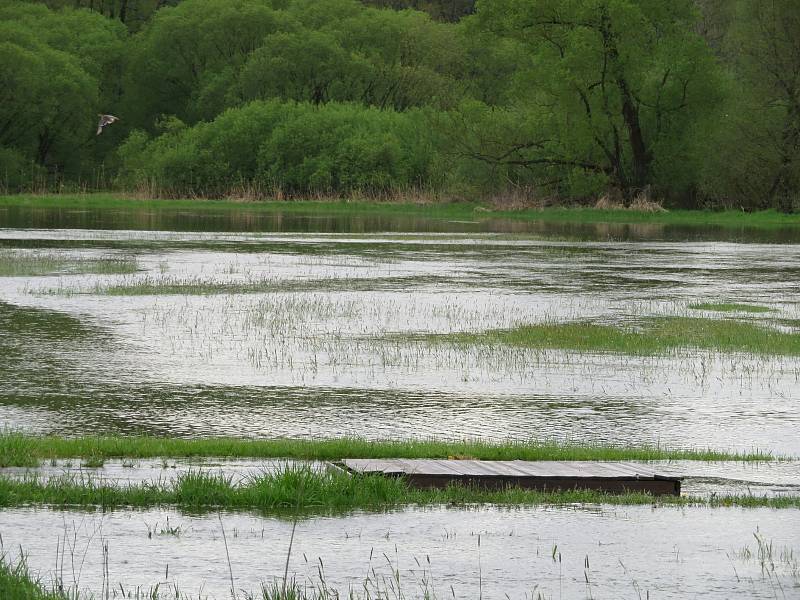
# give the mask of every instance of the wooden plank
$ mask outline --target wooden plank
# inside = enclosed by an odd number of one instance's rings
[[[513,486],[541,490],[572,489],[588,489],[617,493],[625,491],[645,491],[655,494],[680,494],[680,479],[661,475],[640,465],[620,462],[568,461],[499,461],[412,459],[345,459],[338,464],[350,472],[357,473],[376,473],[388,476],[403,477],[414,487],[427,488],[443,487],[455,483],[498,489]]]

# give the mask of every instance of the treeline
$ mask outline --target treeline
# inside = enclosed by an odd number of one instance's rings
[[[0,0],[0,187],[11,191],[65,187],[116,188],[167,196],[244,194],[262,196],[431,194],[442,198],[488,196],[580,202],[603,196],[626,203],[645,194],[673,205],[800,209],[800,3],[795,0],[387,0]],[[96,137],[97,113],[113,113],[121,119]]]

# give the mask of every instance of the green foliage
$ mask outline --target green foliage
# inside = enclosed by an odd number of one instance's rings
[[[550,0],[495,0],[479,4],[474,19],[481,29],[520,40],[534,60],[531,67],[520,69],[515,75],[517,105],[510,109],[519,118],[536,124],[524,137],[492,153],[491,160],[512,163],[532,170],[536,180],[551,178],[566,192],[585,190],[583,173],[593,174],[597,186],[612,185],[628,196],[648,186],[658,186],[666,192],[684,191],[692,181],[692,164],[685,150],[695,123],[715,103],[715,67],[711,54],[702,39],[692,31],[696,17],[690,0],[678,0],[667,3],[642,0],[577,0],[569,2]]]
[[[163,114],[173,114],[190,124],[204,118],[211,118],[235,101],[234,75],[252,51],[259,47],[267,35],[290,26],[285,15],[260,0],[185,0],[175,7],[166,7],[158,11],[150,22],[131,41],[125,79],[126,98],[125,109],[134,125],[152,127],[155,119]]]
[[[10,191],[59,183],[136,186],[155,194],[218,195],[244,186],[290,193],[385,193],[420,187],[453,197],[514,194],[585,200],[605,194],[626,202],[642,194],[694,208],[704,205],[791,211],[800,200],[800,9],[794,0],[673,0],[243,0],[0,0],[0,186]],[[97,112],[113,112],[122,119],[98,138],[92,135]]]
[[[768,2],[753,2],[739,0],[731,5],[735,15],[722,47],[729,57],[731,73],[726,101],[718,116],[719,121],[708,129],[707,167],[704,176],[705,192],[723,204],[753,208],[773,207],[789,213],[800,206],[800,47],[797,42],[800,37],[800,4],[792,0],[776,0]]]
[[[415,110],[401,113],[366,108],[352,104],[330,104],[319,106],[307,103],[287,103],[274,101],[254,102],[241,108],[228,110],[212,122],[199,124],[194,127],[165,133],[149,141],[143,133],[134,133],[119,150],[123,160],[123,175],[132,186],[154,182],[160,193],[176,196],[226,193],[233,185],[254,186],[270,191],[278,189],[291,193],[325,192],[362,190],[379,193],[393,189],[425,184],[431,179],[432,137],[419,127],[424,123],[424,114]]]
[[[29,187],[36,188],[41,188],[46,178],[46,174],[43,168],[25,155],[22,151],[10,148],[0,147],[0,190],[9,191],[18,191]]]
[[[41,6],[3,1],[0,5],[0,144],[7,149],[1,155],[6,187],[17,189],[36,182],[24,178],[36,179],[39,173],[29,165],[33,162],[47,168],[51,173],[77,176],[90,158],[93,148],[86,144],[92,142],[97,112],[111,103],[114,97],[113,72],[118,67],[123,45],[123,27],[96,14],[82,11],[68,11],[54,13]]]
[[[15,564],[8,563],[4,557],[0,557],[0,598],[7,600],[70,600],[66,594],[56,591],[47,591],[40,581],[31,575],[23,559]]]

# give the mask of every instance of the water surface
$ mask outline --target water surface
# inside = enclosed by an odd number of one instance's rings
[[[592,506],[580,508],[503,509],[484,507],[465,511],[438,507],[383,513],[356,513],[343,517],[315,517],[298,521],[288,572],[302,585],[317,586],[321,579],[344,594],[351,589],[363,595],[365,585],[374,598],[378,589],[391,595],[390,582],[398,572],[403,597],[422,597],[426,588],[440,598],[537,598],[631,598],[683,599],[697,597],[718,599],[797,598],[800,590],[796,545],[800,531],[800,511]],[[166,598],[175,586],[191,597],[229,597],[231,574],[237,589],[257,591],[261,582],[273,582],[283,577],[292,526],[291,520],[242,514],[196,516],[161,510],[76,513],[24,507],[0,512],[0,529],[5,550],[13,560],[21,543],[30,567],[47,581],[58,578],[68,587],[98,593],[103,589],[104,546],[107,550],[107,579],[115,590],[147,589],[159,582]],[[227,566],[226,540],[231,566]]]
[[[652,444],[744,450],[761,449],[799,457],[798,358],[685,351],[658,357],[428,344],[418,339],[425,334],[483,330],[535,323],[587,319],[626,326],[651,316],[678,315],[753,320],[794,333],[799,326],[800,245],[715,242],[550,241],[518,235],[469,233],[445,234],[195,233],[191,232],[4,229],[0,233],[5,252],[58,254],[80,261],[119,257],[137,260],[139,271],[132,275],[53,274],[0,278],[0,418],[4,426],[39,433],[143,433],[180,436],[241,435],[260,437],[330,436],[563,439],[619,444]],[[772,309],[760,315],[707,313],[688,309],[693,302],[746,301]]]

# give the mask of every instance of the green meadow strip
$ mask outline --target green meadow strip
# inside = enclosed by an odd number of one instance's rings
[[[329,214],[399,215],[436,218],[482,220],[498,218],[527,221],[587,223],[650,223],[655,224],[761,228],[800,227],[800,214],[784,214],[774,210],[747,212],[736,210],[713,211],[697,210],[674,210],[658,212],[617,209],[597,209],[589,207],[551,207],[539,209],[509,210],[495,210],[475,203],[457,202],[428,202],[424,203],[367,201],[361,199],[335,198],[327,200],[262,201],[246,202],[232,200],[188,199],[139,200],[123,194],[96,193],[96,194],[33,195],[25,194],[0,196],[0,208],[57,209],[163,210],[224,211]]]
[[[442,342],[470,345],[497,344],[536,349],[551,349],[593,352],[610,352],[633,355],[660,355],[682,350],[703,350],[721,353],[746,353],[764,355],[800,356],[800,334],[782,332],[759,324],[725,319],[674,317],[645,319],[637,329],[625,328],[586,321],[524,325],[511,329],[492,330],[478,333],[462,333],[426,336],[426,340],[433,343]]]
[[[100,507],[104,508],[169,506],[198,511],[216,509],[273,511],[279,512],[297,508],[307,512],[390,508],[411,505],[468,505],[487,504],[513,506],[588,504],[768,507],[773,508],[800,508],[800,496],[762,497],[746,495],[715,496],[708,499],[689,496],[654,496],[644,493],[609,494],[585,490],[541,492],[512,487],[501,490],[486,490],[454,484],[443,489],[423,490],[410,488],[403,479],[372,475],[353,475],[334,469],[320,472],[304,466],[287,467],[276,472],[254,476],[237,485],[231,477],[199,471],[185,473],[167,482],[160,480],[123,486],[108,480],[95,480],[90,477],[65,476],[43,480],[36,478],[17,479],[0,477],[0,506],[42,505],[68,507]]]
[[[686,449],[651,446],[636,447],[511,440],[503,442],[415,440],[405,441],[374,441],[358,438],[310,439],[262,439],[216,438],[190,439],[116,436],[71,438],[51,436],[40,437],[8,432],[0,434],[0,466],[36,466],[44,460],[78,458],[97,460],[116,458],[183,458],[202,457],[225,458],[281,458],[305,460],[335,460],[349,458],[466,458],[486,460],[643,460],[762,461],[775,459],[770,453],[758,450],[747,452],[728,452],[709,449]]]
[[[740,312],[757,314],[771,312],[774,310],[765,306],[737,303],[699,303],[689,305],[689,309],[719,312]]]

